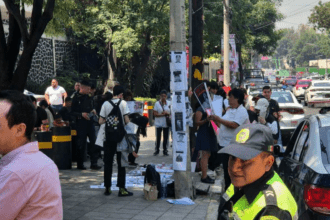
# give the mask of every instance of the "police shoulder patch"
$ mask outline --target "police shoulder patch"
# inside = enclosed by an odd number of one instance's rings
[[[259,219],[262,220],[280,220],[280,219],[274,216],[263,216]]]

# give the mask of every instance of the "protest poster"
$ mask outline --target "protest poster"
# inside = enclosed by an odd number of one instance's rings
[[[127,101],[127,105],[129,109],[131,115],[133,113],[138,113],[142,115],[143,114],[143,110],[144,106],[143,102],[135,101]]]
[[[174,131],[177,132],[185,132],[186,130],[186,120],[185,111],[181,111],[179,112],[173,112],[172,115],[172,126],[174,126]],[[173,110],[173,107],[172,108]]]
[[[177,92],[173,92],[172,102],[173,110],[176,111],[180,111],[185,108],[185,93],[181,91]]]
[[[172,91],[184,91],[188,89],[187,69],[186,68],[186,52],[176,52],[172,51],[171,53],[170,51],[170,66],[171,76],[170,87]]]
[[[173,151],[173,169],[179,171],[186,171],[187,157],[186,147],[185,150],[177,150]]]

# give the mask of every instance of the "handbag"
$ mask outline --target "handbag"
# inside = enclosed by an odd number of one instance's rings
[[[171,119],[169,115],[166,115],[165,117],[167,126],[170,127],[172,126],[171,121]],[[163,111],[165,111],[163,105],[162,106],[161,102],[159,102],[161,106],[163,109]]]

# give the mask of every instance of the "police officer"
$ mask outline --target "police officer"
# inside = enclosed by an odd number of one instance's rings
[[[86,141],[88,136],[90,143],[90,151],[91,169],[96,170],[102,169],[97,163],[99,156],[98,152],[95,145],[96,136],[95,135],[95,128],[91,117],[97,113],[94,109],[92,97],[89,96],[90,90],[90,84],[84,79],[81,83],[80,89],[78,94],[73,97],[71,109],[72,113],[76,118],[77,136],[77,168],[83,170],[87,169],[86,168],[83,163],[85,153],[86,149]]]
[[[289,190],[278,175],[273,169],[274,158],[273,151],[273,139],[271,130],[267,126],[259,124],[248,124],[238,127],[235,132],[235,135],[228,146],[220,150],[219,153],[230,155],[228,166],[228,170],[232,183],[224,194],[220,200],[218,220],[228,219],[257,220],[286,220],[297,219],[297,205]]]

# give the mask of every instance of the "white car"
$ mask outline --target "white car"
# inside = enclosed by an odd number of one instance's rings
[[[295,129],[298,124],[302,121],[305,116],[305,113],[303,107],[297,100],[293,93],[287,90],[276,90],[272,92],[271,98],[277,101],[279,105],[280,111],[280,128],[282,136],[283,145],[285,146],[287,142],[290,138],[291,134]]]
[[[271,75],[268,77],[269,79],[270,84],[277,84],[276,77],[275,75]]]
[[[304,94],[304,97],[305,105],[308,105],[310,107],[329,107],[330,105],[330,81],[322,80],[313,80],[310,85],[306,90]]]

